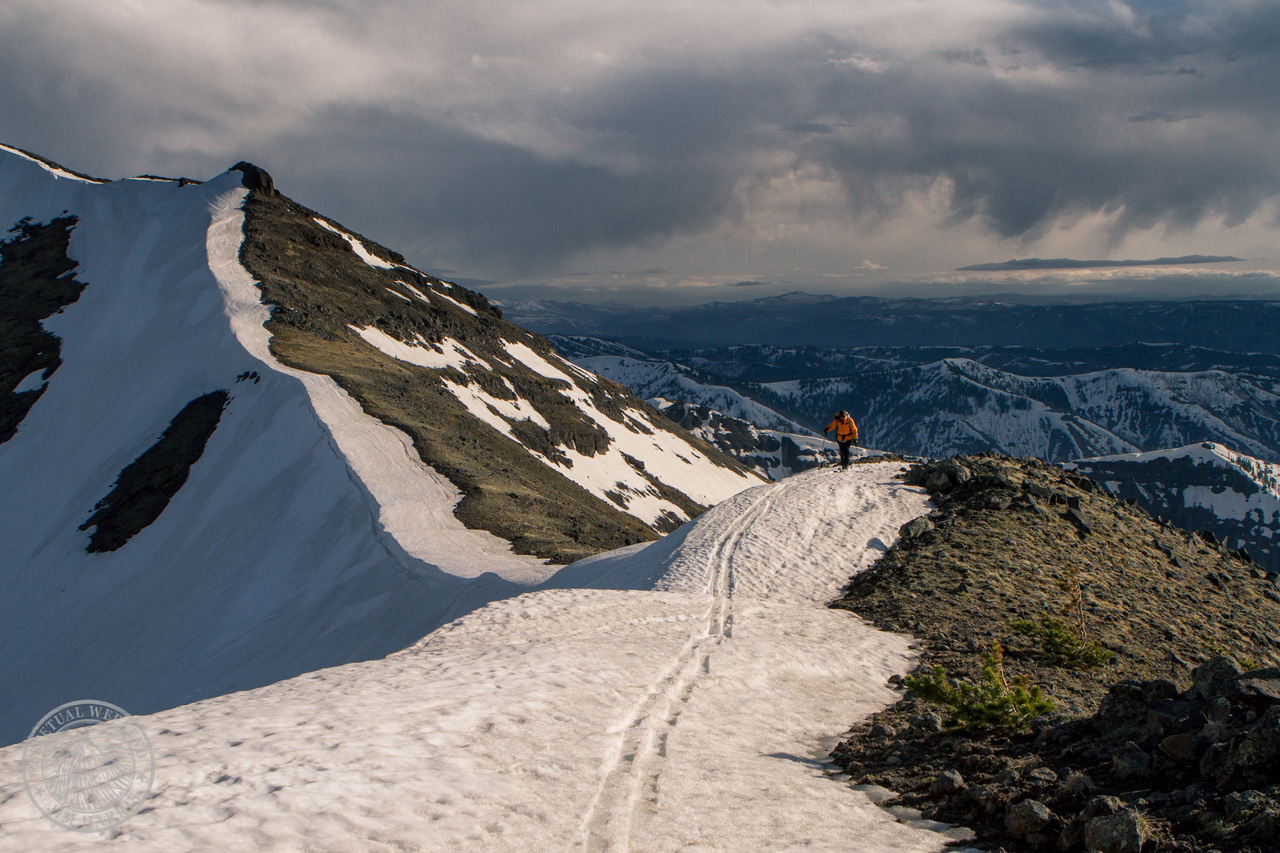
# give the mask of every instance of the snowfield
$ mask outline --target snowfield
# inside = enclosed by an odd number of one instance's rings
[[[21,789],[19,744],[0,750],[0,847],[27,850],[453,850],[622,851],[753,850],[936,851],[950,838],[921,826],[898,823],[863,794],[833,780],[826,752],[842,728],[896,699],[884,680],[909,666],[908,638],[876,631],[850,614],[824,608],[845,580],[886,551],[902,523],[927,511],[926,495],[896,479],[897,463],[812,471],[740,493],[664,539],[565,566],[542,589],[477,609],[387,659],[349,664],[138,718],[153,743],[157,762],[155,793],[145,810],[105,836],[82,836],[57,829],[39,816]]]

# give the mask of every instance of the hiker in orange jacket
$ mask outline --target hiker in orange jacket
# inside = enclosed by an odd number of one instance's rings
[[[851,416],[844,410],[840,410],[835,415],[833,420],[824,431],[824,434],[835,430],[840,453],[840,462],[842,470],[847,468],[850,463],[850,445],[856,442],[859,435],[857,425]]]

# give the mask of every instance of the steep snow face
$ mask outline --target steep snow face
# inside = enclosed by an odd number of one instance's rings
[[[552,579],[547,589],[490,605],[439,629],[414,647],[384,660],[352,664],[138,719],[155,747],[158,772],[155,800],[116,831],[112,841],[138,851],[239,849],[604,850],[747,850],[940,851],[950,838],[894,819],[855,790],[831,780],[826,745],[847,726],[896,698],[884,679],[909,667],[908,638],[878,632],[849,614],[822,606],[848,577],[884,552],[903,522],[927,511],[926,496],[893,477],[900,466],[885,464],[810,473],[743,492],[664,539],[570,565]],[[15,849],[86,850],[100,841],[50,829],[18,790],[20,747],[0,750],[0,826]]]
[[[1166,450],[1116,455],[1077,460],[1064,466],[1091,476],[1119,497],[1138,501],[1149,513],[1189,529],[1211,531],[1233,549],[1243,549],[1258,563],[1271,571],[1280,571],[1280,466],[1239,453],[1216,443],[1209,442]]]
[[[66,210],[78,218],[68,250],[86,287],[79,300],[44,323],[62,342],[62,363],[12,439],[0,446],[0,548],[5,593],[0,598],[0,743],[18,741],[43,713],[77,696],[102,697],[139,713],[272,682],[320,667],[384,655],[404,647],[452,616],[546,577],[551,570],[539,560],[513,555],[505,541],[463,527],[450,513],[459,493],[418,461],[402,436],[368,417],[327,378],[283,370],[271,359],[261,324],[267,313],[236,261],[241,175],[231,172],[203,185],[179,187],[175,182],[70,180],[27,158],[0,154],[0,222],[52,219]],[[157,519],[116,552],[87,555],[88,533],[78,530],[122,470],[150,447],[187,402],[219,388],[230,392],[227,409],[184,485]]]

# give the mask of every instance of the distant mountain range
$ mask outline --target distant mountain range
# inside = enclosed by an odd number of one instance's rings
[[[658,308],[603,306],[545,300],[512,303],[504,308],[509,318],[539,333],[604,338],[647,350],[730,346],[740,344],[835,348],[874,346],[909,347],[960,347],[991,346],[1065,349],[1120,346],[1136,341],[1181,344],[1239,352],[1280,353],[1280,337],[1273,332],[1280,321],[1280,301],[1129,302],[1028,305],[1009,299],[889,299],[873,297],[839,297],[798,293],[747,301]]]
[[[1280,541],[1280,503],[1276,503],[1276,461],[1280,459],[1280,358],[1274,355],[1225,352],[1187,346],[1142,344],[1096,349],[886,347],[847,349],[741,346],[648,353],[612,342],[555,336],[558,348],[645,396],[662,394],[663,409],[727,452],[764,471],[787,471],[775,438],[766,442],[778,458],[772,462],[759,450],[765,427],[787,424],[790,432],[815,435],[839,407],[851,410],[860,423],[864,446],[911,456],[940,457],[991,451],[1075,465],[1121,497],[1135,500],[1154,515],[1192,530],[1209,530],[1270,570],[1280,570],[1274,542]],[[801,458],[797,465],[815,465],[829,458],[831,443],[810,437],[814,455]]]

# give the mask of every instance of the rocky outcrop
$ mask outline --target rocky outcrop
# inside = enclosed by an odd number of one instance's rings
[[[947,708],[925,702],[908,691],[897,705],[857,726],[832,756],[857,783],[880,785],[898,793],[892,804],[919,809],[925,817],[972,827],[980,845],[1012,851],[1263,851],[1276,837],[1280,809],[1280,641],[1265,627],[1280,624],[1280,594],[1250,563],[1214,541],[1161,523],[1083,478],[1037,461],[986,455],[917,465],[905,478],[933,493],[936,510],[904,527],[900,541],[872,568],[854,578],[834,606],[850,609],[887,629],[915,633],[923,672],[941,664],[952,681],[981,679],[980,653],[990,637],[1002,643],[1005,676],[1039,687],[1057,706],[1019,733],[961,729],[950,724]],[[1047,615],[1061,619],[1107,653],[1103,666],[1065,663],[1011,624]],[[926,715],[939,718],[937,727],[913,724]]]

